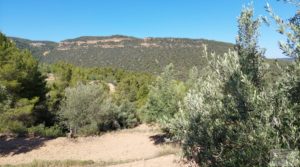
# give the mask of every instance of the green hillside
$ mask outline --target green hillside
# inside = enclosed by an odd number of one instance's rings
[[[46,41],[34,41],[17,38],[10,38],[16,43],[17,47],[29,49],[36,58],[42,62],[50,63],[54,63],[59,61],[63,61],[77,65],[87,67],[104,67],[121,68],[127,70],[149,72],[157,75],[168,64],[173,63],[180,75],[185,76],[191,67],[196,66],[202,67],[207,61],[202,57],[203,45],[207,45],[209,52],[215,52],[219,54],[226,52],[229,48],[233,48],[233,44],[209,40],[201,39],[173,38],[146,38],[142,39],[133,37],[118,35],[105,37],[85,36],[73,39],[68,39],[58,43]]]
[[[15,42],[16,46],[20,49],[26,49],[30,50],[35,58],[39,59],[45,52],[55,49],[58,45],[58,43],[50,41],[36,41],[20,38],[14,37],[10,37],[11,40]]]

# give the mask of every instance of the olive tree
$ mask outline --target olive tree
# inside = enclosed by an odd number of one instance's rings
[[[98,133],[104,126],[108,126],[109,123],[114,122],[113,112],[115,111],[115,106],[111,105],[110,100],[107,98],[108,94],[102,85],[85,85],[80,83],[76,87],[72,87],[66,88],[65,93],[65,98],[62,102],[59,113],[60,117],[69,130],[75,133],[87,134]]]
[[[272,141],[270,137],[274,132],[269,119],[272,114],[270,103],[270,97],[263,85],[264,81],[263,74],[265,67],[262,60],[263,56],[263,51],[257,46],[258,29],[262,19],[253,20],[253,7],[246,7],[242,12],[239,18],[239,31],[237,41],[236,50],[230,51],[223,56],[212,54],[210,56],[204,48],[205,56],[210,60],[208,66],[195,82],[195,86],[188,92],[181,105],[180,111],[172,122],[170,128],[176,139],[182,142],[184,154],[187,158],[192,160],[201,166],[241,166],[267,166],[269,158],[269,151],[272,145]]]
[[[277,83],[275,89],[277,90],[274,96],[273,107],[274,105],[274,114],[272,119],[275,123],[276,135],[276,143],[279,148],[296,150],[294,149],[300,149],[300,94],[300,7],[300,0],[284,0],[284,1],[296,6],[297,10],[295,14],[291,18],[286,21],[277,15],[276,15],[271,6],[267,4],[266,8],[270,15],[275,21],[277,23],[278,27],[277,31],[288,39],[286,42],[279,42],[279,46],[283,53],[285,55],[294,59],[294,61],[286,68],[281,70],[281,79]]]
[[[61,120],[67,128],[71,131],[76,134],[90,135],[91,134],[98,134],[103,131],[113,130],[115,129],[132,127],[136,126],[140,122],[137,118],[136,110],[133,104],[127,101],[122,101],[118,106],[112,99],[111,94],[109,94],[107,89],[105,89],[105,85],[101,84],[95,85],[85,85],[80,83],[75,87],[68,87],[65,91],[65,96],[60,107],[59,113]]]

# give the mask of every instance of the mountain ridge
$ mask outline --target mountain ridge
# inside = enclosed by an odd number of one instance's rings
[[[32,52],[33,56],[43,63],[55,63],[59,61],[64,61],[76,65],[87,67],[104,67],[119,68],[134,71],[148,72],[154,74],[159,74],[166,65],[173,63],[179,74],[183,76],[187,75],[188,70],[195,66],[202,68],[205,65],[207,60],[203,56],[203,45],[207,45],[208,51],[221,55],[234,47],[231,43],[202,39],[178,38],[168,37],[164,38],[160,37],[154,37],[140,38],[123,35],[114,35],[110,36],[83,36],[71,39],[67,39],[57,42],[38,40],[37,41],[13,37],[9,38],[16,43],[17,48],[26,49]]]

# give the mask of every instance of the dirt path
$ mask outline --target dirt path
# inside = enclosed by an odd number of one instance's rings
[[[91,160],[95,162],[105,162],[117,164],[113,166],[115,167],[144,166],[178,166],[176,161],[180,158],[175,154],[179,152],[179,149],[172,145],[161,144],[161,135],[157,129],[145,125],[141,125],[133,129],[123,130],[116,132],[107,133],[99,137],[83,137],[72,140],[62,137],[50,140],[40,139],[17,139],[6,141],[0,140],[0,165],[7,164],[19,164],[30,163],[35,160],[45,160],[49,161],[58,160]]]

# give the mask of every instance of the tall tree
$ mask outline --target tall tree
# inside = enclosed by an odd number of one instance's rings
[[[1,120],[1,126],[0,131],[14,131],[13,128],[22,129],[21,131],[24,131],[23,127],[30,126],[39,121],[41,114],[37,112],[37,105],[40,105],[45,98],[46,91],[44,78],[38,70],[38,63],[31,55],[28,51],[22,51],[16,48],[15,44],[13,43],[4,35],[0,33],[0,83],[7,92],[10,97],[10,103],[9,107],[2,111]],[[38,111],[46,113],[46,110]]]

